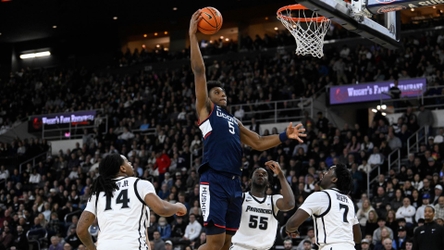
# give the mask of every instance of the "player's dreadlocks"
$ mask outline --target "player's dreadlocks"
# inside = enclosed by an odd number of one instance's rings
[[[90,200],[92,195],[96,195],[96,198],[98,198],[99,193],[103,191],[108,198],[113,197],[113,191],[118,189],[116,182],[113,178],[118,174],[120,166],[124,165],[124,159],[118,154],[110,154],[105,157],[99,164],[99,174],[100,174],[92,184],[91,193],[89,198]]]
[[[352,179],[350,171],[349,171],[345,165],[341,164],[337,164],[335,168],[335,174],[337,178],[336,187],[344,194],[348,194],[352,191],[353,187]]]

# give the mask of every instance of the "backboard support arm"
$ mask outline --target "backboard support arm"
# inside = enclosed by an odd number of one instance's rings
[[[361,0],[355,1],[351,4],[338,0],[300,0],[297,2],[308,8],[319,13],[319,14],[328,18],[344,27],[344,28],[372,41],[380,45],[389,49],[398,49],[402,47],[400,41],[400,13],[397,11],[382,13],[385,17],[385,23],[383,26],[370,18],[372,14],[366,9],[366,0]]]

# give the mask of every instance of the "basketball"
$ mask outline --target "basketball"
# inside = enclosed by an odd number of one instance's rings
[[[223,19],[221,14],[216,8],[212,7],[206,7],[204,8],[203,8],[201,13],[202,19],[199,21],[198,26],[198,30],[202,33],[207,35],[211,35],[217,33],[220,29],[222,27]]]

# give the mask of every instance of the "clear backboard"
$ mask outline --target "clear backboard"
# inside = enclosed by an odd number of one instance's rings
[[[391,49],[396,49],[402,47],[400,43],[400,11],[402,6],[395,3],[400,2],[408,3],[412,1],[396,0],[351,0],[347,2],[343,0],[297,0],[298,3],[342,26],[346,29],[385,47]],[[383,15],[383,24],[376,22],[371,18],[375,15]]]

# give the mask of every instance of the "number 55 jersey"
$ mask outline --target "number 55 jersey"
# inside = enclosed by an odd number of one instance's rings
[[[231,249],[268,249],[272,247],[274,243],[278,226],[278,221],[276,217],[279,210],[276,205],[277,200],[283,197],[281,194],[267,195],[264,197],[256,197],[245,191],[242,206],[242,214],[240,226],[237,232],[232,238],[232,242],[233,244]]]
[[[148,181],[132,177],[117,177],[116,182],[119,189],[113,192],[113,197],[107,199],[104,192],[100,192],[97,200],[94,194],[87,204],[85,210],[94,214],[97,218],[100,231],[98,236],[97,249],[100,250],[104,249],[108,250],[113,249],[147,249],[146,236],[145,231],[149,224],[149,212],[143,198],[150,193],[156,193],[152,184]]]

